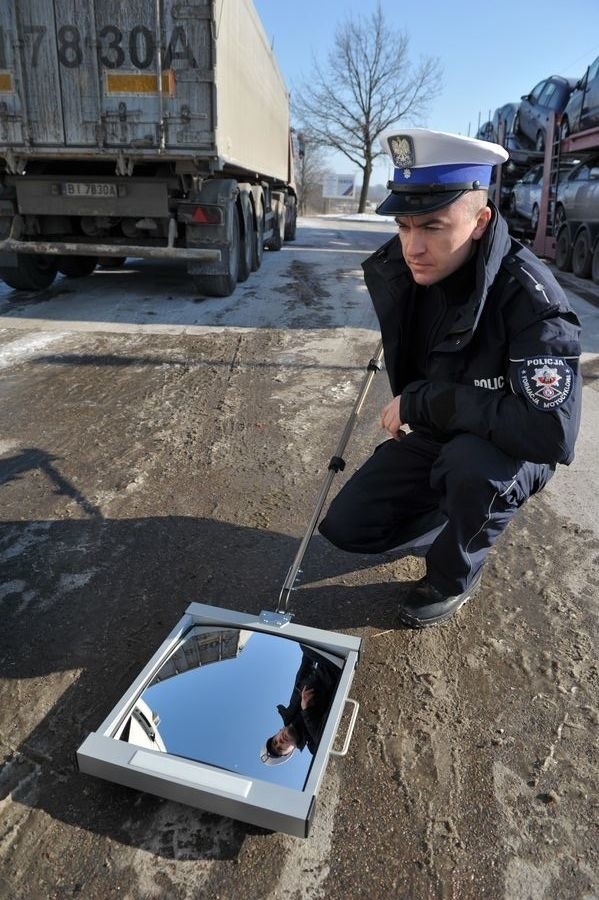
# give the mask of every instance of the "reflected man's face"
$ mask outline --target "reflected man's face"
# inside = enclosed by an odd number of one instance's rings
[[[272,738],[272,747],[279,755],[288,755],[297,747],[289,728],[285,726],[278,731]]]

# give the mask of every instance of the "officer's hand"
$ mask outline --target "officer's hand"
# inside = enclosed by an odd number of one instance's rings
[[[398,395],[382,409],[380,419],[381,427],[389,433],[392,438],[400,439],[406,435],[401,429],[404,424],[401,420],[400,413],[400,405],[401,395]]]
[[[314,688],[303,687],[301,695],[301,709],[304,710],[313,703],[314,696],[315,691]]]

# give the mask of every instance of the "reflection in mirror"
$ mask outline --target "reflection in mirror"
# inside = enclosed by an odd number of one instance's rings
[[[343,659],[292,639],[252,630],[213,626],[193,626],[183,637],[114,732],[113,737],[135,745],[191,759],[244,775],[302,790],[323,731],[344,663]]]

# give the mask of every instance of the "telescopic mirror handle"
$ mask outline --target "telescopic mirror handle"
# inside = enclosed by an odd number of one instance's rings
[[[327,474],[320,491],[316,505],[307,529],[301,542],[295,558],[289,570],[281,590],[276,613],[286,613],[288,608],[291,593],[307,548],[319,518],[335,474],[345,468],[345,462],[343,454],[360,414],[367,395],[374,377],[383,367],[383,344],[381,340],[377,346],[375,353],[368,363],[362,385],[334,454],[329,462]]]

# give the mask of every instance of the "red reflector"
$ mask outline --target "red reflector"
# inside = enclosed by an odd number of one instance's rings
[[[213,206],[199,206],[195,208],[192,218],[194,222],[202,224],[222,224],[223,219],[222,215],[222,211],[219,207]]]

